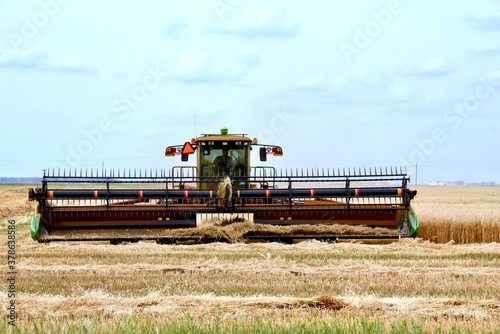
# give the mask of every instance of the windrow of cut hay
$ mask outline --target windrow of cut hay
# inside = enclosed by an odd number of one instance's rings
[[[257,237],[272,236],[286,236],[329,235],[349,236],[360,235],[381,235],[394,236],[398,233],[394,230],[379,228],[371,228],[363,226],[357,226],[333,224],[323,225],[301,225],[283,226],[256,224],[252,222],[247,221],[243,222],[236,222],[232,224],[225,224],[222,226],[216,223],[200,228],[187,229],[183,230],[171,231],[172,235],[187,236],[214,237],[224,237],[233,242],[239,242],[243,241],[249,236]]]
[[[296,238],[313,236],[324,237],[353,237],[368,236],[397,237],[398,233],[396,229],[376,228],[362,226],[342,225],[338,224],[310,225],[302,224],[298,225],[284,226],[257,224],[249,221],[237,221],[233,223],[215,221],[208,223],[201,227],[192,228],[152,230],[139,234],[125,230],[116,231],[110,230],[105,232],[106,237],[119,239],[125,237],[132,237],[140,239],[159,239],[164,238],[187,237],[191,239],[200,239],[207,238],[236,243],[248,241],[250,237],[257,239],[267,237],[296,237]],[[51,237],[52,240],[67,240],[78,239],[80,232],[72,233],[66,233],[59,235],[55,231]],[[84,234],[87,240],[102,239],[102,233],[89,231]]]
[[[226,322],[237,316],[247,321],[251,320],[257,315],[262,318],[284,323],[294,318],[306,321],[315,313],[325,319],[332,319],[356,314],[361,316],[370,317],[378,316],[393,317],[404,315],[411,316],[415,318],[429,316],[445,318],[447,313],[457,323],[474,323],[478,327],[486,318],[493,323],[498,322],[497,303],[493,300],[471,300],[456,298],[401,297],[351,296],[336,297],[327,295],[306,298],[271,296],[218,296],[211,294],[199,295],[165,296],[158,293],[152,293],[139,297],[125,297],[95,290],[86,292],[82,295],[70,295],[68,296],[24,293],[19,299],[19,310],[22,315],[21,321],[38,322],[43,318],[62,322],[75,321],[79,322],[92,317],[100,317],[110,319],[118,319],[122,316],[139,316],[152,320],[158,317],[163,318],[178,319],[185,315],[187,310],[200,321],[206,321],[218,312],[226,315]],[[5,295],[0,293],[0,300],[6,301]]]

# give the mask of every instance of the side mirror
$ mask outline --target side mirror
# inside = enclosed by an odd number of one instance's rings
[[[181,161],[185,162],[188,161],[189,155],[187,154],[181,154]]]
[[[260,154],[260,161],[267,161],[267,149],[265,147],[261,147],[259,152]]]

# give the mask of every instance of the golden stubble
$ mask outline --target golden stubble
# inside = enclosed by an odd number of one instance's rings
[[[369,319],[383,319],[389,327],[392,321],[406,319],[429,323],[430,327],[445,324],[451,326],[463,324],[478,329],[486,324],[499,324],[500,295],[496,287],[500,285],[500,245],[495,243],[467,245],[433,243],[419,239],[406,239],[386,245],[369,245],[358,243],[345,243],[333,244],[311,241],[290,245],[271,243],[248,244],[162,245],[146,242],[117,245],[78,242],[39,244],[28,239],[20,245],[17,283],[20,291],[18,299],[20,321],[84,321],[90,318],[117,319],[124,316],[136,316],[142,319],[181,319],[187,312],[197,321],[252,321],[258,318],[284,324],[294,321],[349,319],[360,316]],[[6,293],[1,293],[0,302],[7,302]]]

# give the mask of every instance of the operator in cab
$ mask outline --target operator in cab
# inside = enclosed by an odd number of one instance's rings
[[[216,157],[213,162],[212,167],[214,168],[215,172],[220,174],[227,175],[231,175],[233,171],[234,167],[234,163],[231,157],[229,157],[228,153],[228,149],[224,149],[221,156]]]

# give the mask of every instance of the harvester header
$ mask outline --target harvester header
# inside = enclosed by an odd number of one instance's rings
[[[230,134],[225,126],[218,134],[204,134],[180,145],[168,146],[164,152],[167,157],[181,156],[182,165],[175,165],[168,170],[132,171],[48,171],[44,174],[41,187],[29,190],[29,199],[37,202],[31,228],[33,239],[41,241],[64,240],[106,240],[115,241],[150,239],[160,242],[173,242],[183,239],[175,236],[178,229],[198,229],[208,223],[221,220],[250,221],[256,224],[285,226],[310,225],[333,226],[341,225],[380,227],[396,231],[392,237],[411,236],[416,234],[419,225],[410,201],[416,196],[416,191],[408,189],[409,178],[402,167],[352,169],[332,168],[308,170],[278,170],[268,165],[251,165],[250,152],[254,147],[258,147],[260,161],[266,161],[268,155],[281,156],[283,152],[281,146],[262,144],[244,134]],[[300,238],[336,239],[343,236],[325,232],[320,235],[304,235]],[[195,165],[186,165],[190,156],[195,156]],[[198,241],[204,241],[194,233],[192,237]],[[272,234],[266,240],[274,240]],[[276,240],[283,240],[282,234]]]

